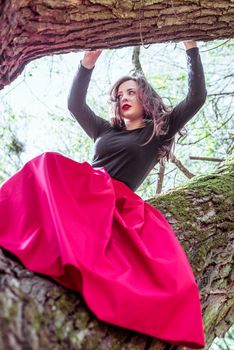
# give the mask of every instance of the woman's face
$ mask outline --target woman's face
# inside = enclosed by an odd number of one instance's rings
[[[124,119],[126,119],[129,121],[143,120],[144,112],[142,104],[138,96],[138,87],[137,83],[133,80],[128,80],[120,85],[118,91],[117,97],[119,104],[119,112],[120,116]]]

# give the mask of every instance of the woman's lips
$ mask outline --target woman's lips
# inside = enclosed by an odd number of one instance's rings
[[[122,110],[128,110],[131,106],[132,105],[125,104],[122,106]]]

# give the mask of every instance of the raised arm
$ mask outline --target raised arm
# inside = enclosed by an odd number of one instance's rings
[[[104,119],[96,115],[86,103],[86,97],[89,84],[92,72],[95,64],[98,58],[101,53],[101,50],[97,50],[95,51],[85,52],[84,56],[81,62],[80,68],[74,78],[69,95],[68,100],[68,108],[70,112],[76,119],[81,126],[91,139],[95,140],[100,133],[100,131],[108,125],[108,122]]]
[[[168,137],[171,138],[195,115],[205,102],[207,92],[206,91],[205,80],[203,68],[200,57],[199,50],[195,41],[189,40],[191,41],[184,41],[187,56],[188,76],[188,92],[186,98],[176,106],[173,109],[170,118]]]

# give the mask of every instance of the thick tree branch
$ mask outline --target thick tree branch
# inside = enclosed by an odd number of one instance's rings
[[[35,1],[31,0],[11,0],[0,2],[0,88],[14,80],[22,71],[25,65],[32,60],[47,55],[82,50],[86,48],[114,48],[139,45],[143,43],[146,44],[170,41],[179,41],[183,39],[210,40],[234,37],[234,2],[230,0],[213,1],[197,0],[174,1],[152,0],[140,1],[92,0],[88,1],[80,0],[75,1],[71,0],[64,1],[52,0]]]
[[[133,75],[137,76],[142,75],[140,76],[144,76],[144,74],[140,61],[140,46],[136,46],[133,48],[132,59],[133,67],[134,67],[133,71]]]

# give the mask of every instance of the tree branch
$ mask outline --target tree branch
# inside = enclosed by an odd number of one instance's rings
[[[163,183],[165,172],[165,165],[160,164],[159,172],[158,177],[157,183],[156,194],[160,194],[162,190]]]
[[[24,0],[13,0],[0,2],[0,89],[10,83],[20,74],[27,63],[37,58],[52,54],[65,53],[86,49],[107,48],[116,48],[130,46],[145,45],[172,41],[177,42],[184,39],[207,40],[234,38],[234,19],[233,14],[234,4],[232,0],[219,0],[219,6],[208,5],[208,2],[186,0],[182,2],[156,0],[148,2],[130,0],[126,1],[118,1],[94,0],[87,2],[69,0],[65,1],[51,0],[38,1]]]
[[[186,177],[191,178],[195,175],[191,173],[181,162],[181,161],[176,158],[175,155],[172,155],[171,158],[172,163],[174,163],[178,168],[181,172],[183,172]]]
[[[134,68],[133,72],[133,76],[137,76],[142,75],[140,76],[145,76],[140,62],[140,46],[135,46],[133,49],[132,57],[132,61]]]
[[[190,156],[188,157],[192,160],[199,160],[206,161],[221,162],[225,160],[223,158],[219,159],[221,158],[207,157],[202,157],[194,156]]]

